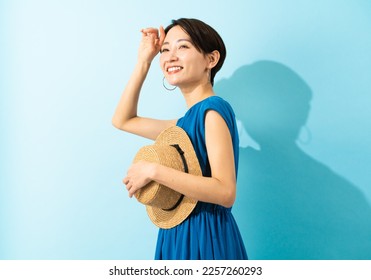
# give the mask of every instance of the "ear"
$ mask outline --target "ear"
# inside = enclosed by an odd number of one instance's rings
[[[207,53],[208,63],[208,69],[210,69],[214,68],[217,64],[220,58],[220,54],[219,51],[215,50],[214,51],[208,54]]]

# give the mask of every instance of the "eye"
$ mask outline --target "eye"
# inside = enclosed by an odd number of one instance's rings
[[[160,50],[160,53],[167,52],[170,50],[166,48],[164,48]]]
[[[181,45],[180,44],[179,49],[187,49],[190,48],[186,45]]]

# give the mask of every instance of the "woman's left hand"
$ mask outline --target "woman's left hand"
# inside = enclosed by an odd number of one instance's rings
[[[127,176],[123,179],[123,182],[126,186],[126,188],[129,194],[129,198],[133,196],[137,190],[143,187],[153,180],[151,180],[151,174],[153,174],[154,168],[154,163],[152,163],[144,161],[140,161],[136,163],[135,163],[129,168],[127,172]]]

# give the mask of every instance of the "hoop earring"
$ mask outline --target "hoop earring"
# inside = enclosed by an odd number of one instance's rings
[[[166,90],[171,91],[175,90],[177,87],[178,86],[175,86],[172,88],[167,87],[165,84],[165,76],[164,76],[162,81],[163,85],[163,86]]]

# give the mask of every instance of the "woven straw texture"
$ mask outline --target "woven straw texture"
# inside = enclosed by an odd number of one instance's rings
[[[146,205],[147,213],[152,222],[159,227],[167,229],[176,226],[185,220],[189,215],[197,204],[196,200],[184,196],[178,206],[174,210],[173,207],[181,197],[181,194],[165,186],[153,181],[137,191],[135,195],[138,201]],[[181,127],[173,126],[163,131],[158,137],[153,145],[145,146],[140,149],[136,155],[133,161],[145,160],[151,162],[155,162],[168,167],[184,172],[184,166],[180,155],[176,149],[170,145],[178,144],[182,150],[188,166],[188,173],[202,177],[202,172],[196,155],[191,142],[186,133]]]

